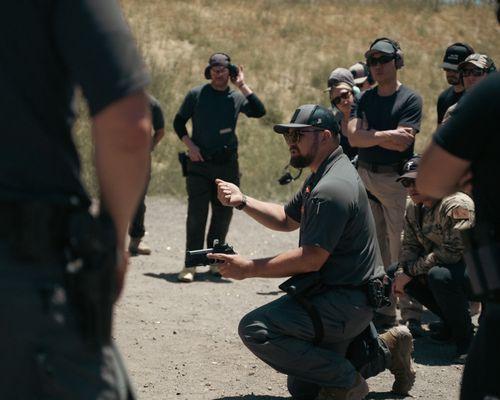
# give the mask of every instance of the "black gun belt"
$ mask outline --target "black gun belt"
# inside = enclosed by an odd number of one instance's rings
[[[378,173],[382,173],[399,172],[401,165],[402,164],[398,163],[383,165],[375,164],[363,161],[358,159],[358,166],[371,172]]]

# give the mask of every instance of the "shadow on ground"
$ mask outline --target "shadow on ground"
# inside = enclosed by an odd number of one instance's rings
[[[232,283],[232,281],[227,279],[215,276],[207,271],[203,273],[196,273],[195,279],[193,283],[200,282],[225,283],[224,284]],[[186,283],[178,281],[177,277],[178,273],[154,273],[148,272],[143,275],[146,276],[158,279],[162,279],[168,282],[180,284],[181,283],[186,284]]]
[[[382,400],[389,400],[404,399],[408,397],[403,395],[398,395],[392,392],[371,392],[364,398],[367,400],[371,399]]]
[[[251,395],[233,396],[227,396],[214,399],[215,400],[279,400],[290,399],[290,397],[281,397],[265,395],[259,395],[249,394]]]

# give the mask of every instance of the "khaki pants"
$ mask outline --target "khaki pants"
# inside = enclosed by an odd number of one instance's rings
[[[359,167],[358,172],[366,188],[378,199],[380,203],[370,200],[370,204],[376,225],[377,237],[380,248],[382,259],[386,270],[392,264],[398,262],[401,243],[401,238],[404,226],[404,217],[406,206],[406,189],[396,180],[399,176],[397,172],[381,173],[375,173]],[[408,319],[421,319],[422,307],[419,303],[405,296],[399,298],[402,319],[405,323]],[[394,303],[393,305],[384,309],[378,310],[381,314],[396,316],[396,307]]]

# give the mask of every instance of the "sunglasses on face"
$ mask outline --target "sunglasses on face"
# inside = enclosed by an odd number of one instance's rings
[[[309,133],[319,132],[323,130],[321,129],[294,129],[288,131],[283,134],[284,140],[285,138],[286,143],[291,144],[296,144],[300,142],[302,136]]]
[[[393,55],[382,55],[382,56],[375,58],[377,57],[371,57],[367,59],[367,64],[370,68],[371,67],[381,64],[380,65],[386,64],[395,59]]]
[[[349,91],[347,91],[332,99],[332,102],[336,105],[340,104],[342,101],[343,100],[347,100],[351,94],[351,92]]]
[[[483,75],[485,71],[481,69],[477,68],[470,68],[468,69],[462,69],[461,73],[463,77],[466,77],[471,76],[478,77]]]
[[[409,178],[404,178],[399,182],[404,186],[402,187],[408,188],[415,185],[415,179]]]

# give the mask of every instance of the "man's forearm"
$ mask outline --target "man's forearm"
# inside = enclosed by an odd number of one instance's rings
[[[318,247],[306,246],[284,252],[274,257],[252,260],[252,265],[250,269],[250,277],[277,278],[286,277],[319,270],[325,263],[329,255],[326,251]]]
[[[112,104],[95,116],[93,122],[93,132],[95,147],[95,162],[102,203],[115,222],[119,247],[123,248],[129,222],[135,212],[146,183],[149,166],[151,139],[151,123],[148,108],[148,100],[143,92],[127,97]]]
[[[247,196],[247,205],[243,210],[254,219],[261,224],[272,230],[288,232],[297,228],[298,224],[288,218],[284,210],[283,205],[268,202],[264,202]]]
[[[357,147],[364,148],[376,146],[383,146],[384,142],[389,141],[389,137],[386,131],[377,131],[373,129],[367,130],[360,128],[356,129],[348,128],[348,136],[349,142],[353,147]]]

